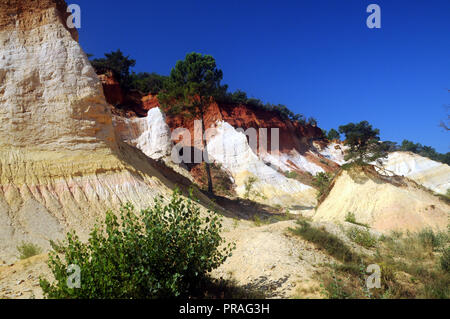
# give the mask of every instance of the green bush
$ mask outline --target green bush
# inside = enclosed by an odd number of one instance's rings
[[[21,245],[18,246],[17,249],[19,253],[19,258],[23,260],[29,258],[33,256],[38,255],[42,252],[42,249],[38,246],[32,243],[30,243],[22,242]]]
[[[434,249],[444,245],[444,244],[448,242],[448,236],[446,233],[442,232],[436,232],[436,233],[431,229],[424,229],[418,233],[418,236],[419,240],[423,247],[427,247],[431,249]]]
[[[183,199],[176,190],[169,203],[165,205],[162,198],[158,199],[153,207],[136,214],[130,203],[121,208],[120,219],[110,211],[106,215],[105,224],[94,228],[87,243],[82,243],[75,234],[69,233],[65,242],[58,244],[53,243],[55,251],[49,254],[49,266],[56,280],[53,284],[41,278],[40,285],[45,296],[49,298],[88,298],[128,299],[188,297],[196,295],[202,288],[198,286],[207,277],[207,273],[221,265],[231,254],[232,248],[230,244],[222,248],[224,241],[220,235],[222,225],[217,215],[210,211],[207,218],[201,218],[199,209],[191,199]],[[81,288],[68,288],[67,283],[68,276],[67,272],[68,266],[74,264],[81,269]]]
[[[348,212],[345,218],[345,221],[351,223],[369,228],[370,227],[366,224],[360,223],[356,221],[356,218],[354,213],[350,212]]]
[[[347,236],[354,242],[366,248],[370,248],[375,246],[377,242],[377,239],[367,230],[363,230],[356,227],[351,227],[347,232]]]

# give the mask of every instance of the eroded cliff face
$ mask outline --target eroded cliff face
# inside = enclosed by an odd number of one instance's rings
[[[447,190],[450,189],[450,166],[432,160],[410,152],[395,152],[390,154],[383,162],[385,168],[395,174],[400,176],[404,176],[409,178],[437,193],[446,194]]]
[[[336,163],[320,154],[319,149],[324,146],[320,141],[323,137],[322,132],[318,127],[303,125],[283,119],[274,113],[243,105],[235,106],[211,103],[205,114],[205,128],[214,128],[207,140],[208,156],[228,174],[235,185],[235,192],[242,197],[246,195],[246,184],[251,177],[257,179],[252,186],[251,199],[274,205],[313,207],[315,203],[315,190],[309,186],[313,175],[325,171],[333,171],[339,167]],[[201,136],[201,129],[194,124],[194,118],[187,118],[179,115],[163,114],[156,96],[148,95],[142,97],[137,101],[134,97],[133,102],[125,102],[114,110],[115,117],[114,121],[117,132],[121,139],[138,148],[151,157],[156,155],[158,159],[170,156],[174,143],[188,144],[185,135],[169,137],[171,133],[180,128],[188,129],[190,136],[189,145],[195,146],[194,136]],[[279,139],[279,148],[272,152],[272,128],[278,129]],[[187,165],[196,180],[202,179],[198,165]],[[247,131],[254,129],[257,147],[253,149],[249,143],[251,134],[246,135],[242,132]],[[285,175],[294,171],[299,178],[289,178]],[[165,118],[166,126],[159,122],[152,124],[157,119]],[[106,94],[109,81],[103,80]],[[149,123],[143,127],[142,123]],[[143,112],[148,114],[142,117]],[[156,148],[160,151],[155,153]]]
[[[155,195],[170,193],[171,184],[158,170],[154,169],[146,156],[117,139],[112,121],[111,106],[106,103],[101,84],[86,56],[77,42],[77,32],[64,25],[67,15],[65,1],[49,0],[30,1],[0,0],[0,261],[17,257],[16,246],[22,241],[32,242],[48,248],[48,239],[58,238],[69,229],[75,229],[83,236],[97,219],[107,210],[129,201],[140,207],[151,204]]]

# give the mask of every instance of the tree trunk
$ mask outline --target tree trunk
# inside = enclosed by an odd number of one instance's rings
[[[213,190],[213,186],[211,174],[210,165],[208,161],[209,159],[207,152],[206,145],[206,141],[204,140],[205,128],[204,113],[203,111],[201,115],[202,123],[202,138],[203,154],[206,158],[205,159],[205,169],[207,177],[208,189],[208,193],[213,194],[214,194]]]

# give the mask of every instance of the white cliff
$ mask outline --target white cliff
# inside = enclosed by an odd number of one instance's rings
[[[409,178],[437,193],[445,194],[450,187],[450,166],[432,160],[410,152],[395,152],[389,154],[388,158],[383,161],[383,166],[388,170],[399,176],[404,176]]]
[[[258,157],[250,147],[244,133],[238,131],[226,122],[217,122],[216,132],[213,137],[209,140],[207,148],[208,153],[215,162],[219,163],[231,173],[235,182],[238,195],[244,196],[246,191],[244,186],[251,176],[256,178],[253,190],[263,196],[253,196],[253,199],[268,202],[272,204],[291,205],[305,205],[309,206],[315,204],[315,190],[309,186],[303,184],[296,180],[287,178],[265,163],[262,159]]]

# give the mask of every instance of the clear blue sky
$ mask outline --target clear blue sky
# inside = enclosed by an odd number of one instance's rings
[[[178,59],[183,59],[186,53],[193,51],[213,55],[224,73],[224,83],[229,84],[231,90],[242,89],[252,96],[267,102],[284,104],[297,113],[317,118],[320,127],[328,130],[350,122],[366,120],[381,130],[381,139],[400,142],[406,139],[435,147],[440,152],[450,152],[449,134],[437,125],[446,117],[444,105],[450,102],[450,0],[258,0],[166,0],[152,1],[128,0],[70,0],[66,2],[79,4],[82,11],[82,27],[79,31],[81,44],[85,51],[98,57],[118,48],[138,61],[134,71],[156,72],[167,75]],[[366,8],[372,2],[381,6],[382,29],[368,29]]]

